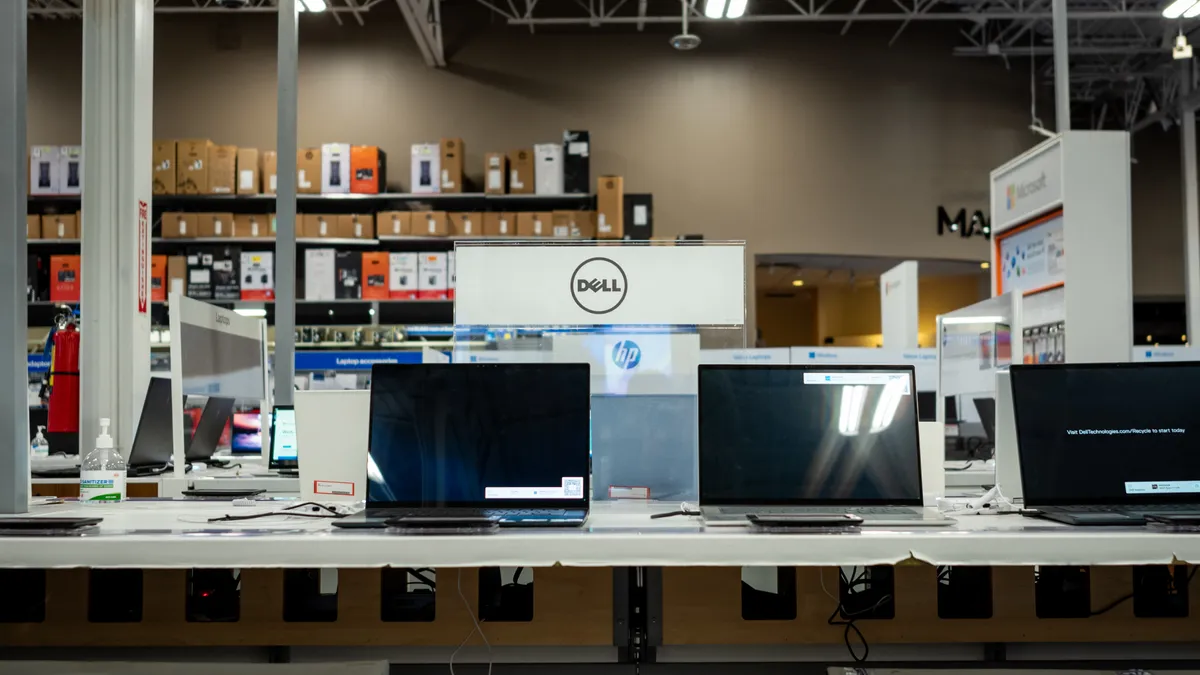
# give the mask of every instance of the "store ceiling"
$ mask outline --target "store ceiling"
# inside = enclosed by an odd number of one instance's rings
[[[792,293],[801,288],[815,288],[823,286],[853,286],[872,287],[877,286],[880,275],[907,259],[869,256],[848,256],[805,254],[756,255],[756,290],[761,293]],[[919,277],[977,277],[982,281],[987,275],[978,262],[968,261],[928,259],[919,261]],[[803,287],[796,287],[793,282],[798,279],[804,281]]]

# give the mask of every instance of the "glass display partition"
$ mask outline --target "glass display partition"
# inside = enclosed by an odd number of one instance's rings
[[[698,491],[696,370],[703,350],[745,348],[745,258],[743,242],[459,241],[455,247],[455,347],[450,357],[454,363],[513,363],[532,362],[587,363],[591,367],[593,500],[619,499],[696,500]]]

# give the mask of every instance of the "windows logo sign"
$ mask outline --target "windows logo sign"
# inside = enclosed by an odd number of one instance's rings
[[[614,344],[611,355],[611,359],[614,365],[623,370],[631,370],[635,368],[639,365],[642,353],[638,344],[631,340],[621,340]]]

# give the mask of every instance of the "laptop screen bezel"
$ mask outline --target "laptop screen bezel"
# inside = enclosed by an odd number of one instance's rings
[[[273,470],[286,469],[294,469],[298,468],[298,455],[299,451],[298,442],[298,433],[296,434],[297,438],[297,457],[294,459],[278,459],[276,455],[276,413],[281,410],[290,410],[295,416],[294,405],[275,405],[272,410],[270,417],[270,444],[268,462],[268,468]]]
[[[548,368],[567,370],[581,370],[588,407],[588,442],[582,452],[585,456],[583,476],[583,497],[579,499],[495,499],[452,501],[432,503],[419,500],[371,501],[371,480],[366,481],[366,509],[420,508],[425,509],[452,508],[492,509],[560,509],[576,511],[589,511],[591,499],[591,435],[590,412],[591,408],[590,365],[585,363],[505,363],[401,364],[374,364],[372,368],[372,383],[377,382],[380,371],[424,368],[422,369],[521,369]],[[369,458],[373,447],[375,390],[373,385],[371,389],[367,453]]]
[[[921,468],[920,436],[916,394],[915,367],[910,365],[776,364],[736,365],[728,364],[703,364],[698,366],[697,385],[698,420],[697,435],[699,478],[699,502],[701,506],[775,506],[779,507],[800,506],[922,506],[924,490]],[[703,373],[709,371],[732,371],[737,370],[787,370],[838,373],[843,372],[905,372],[910,380],[911,403],[913,407],[913,436],[916,450],[917,480],[917,489],[915,497],[910,499],[886,498],[847,499],[805,498],[785,499],[765,498],[706,498],[705,489],[703,419],[704,407],[700,400],[703,396]]]
[[[1045,506],[1063,506],[1076,505],[1089,506],[1187,503],[1200,503],[1200,494],[1194,493],[1169,494],[1121,495],[1100,498],[1090,497],[1061,497],[1030,494],[1027,477],[1029,462],[1025,462],[1025,453],[1030,449],[1022,447],[1020,431],[1021,415],[1016,383],[1024,377],[1023,373],[1041,369],[1051,370],[1154,369],[1189,367],[1200,369],[1200,362],[1116,362],[1112,363],[1039,364],[1014,364],[1009,368],[1017,451],[1020,467],[1023,501],[1028,507]],[[1080,458],[1081,464],[1088,462],[1088,458]],[[1082,481],[1087,479],[1081,475],[1077,480]]]

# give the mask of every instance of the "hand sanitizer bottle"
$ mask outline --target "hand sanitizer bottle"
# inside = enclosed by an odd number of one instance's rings
[[[39,458],[44,458],[49,456],[49,444],[43,433],[46,427],[39,424],[37,433],[31,444],[31,456]]]
[[[80,504],[101,504],[118,503],[125,499],[127,466],[120,453],[114,448],[112,438],[108,432],[111,420],[104,418],[100,420],[101,432],[97,439],[95,448],[84,457],[80,472]]]

